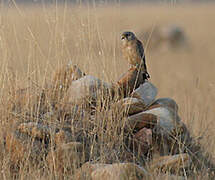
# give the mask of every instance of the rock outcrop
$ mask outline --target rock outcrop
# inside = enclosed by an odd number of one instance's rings
[[[178,105],[172,98],[162,98],[156,99],[158,90],[153,84],[147,81],[143,80],[142,75],[136,68],[132,68],[120,78],[118,82],[110,84],[103,81],[95,77],[82,73],[78,67],[70,64],[60,70],[54,77],[53,84],[48,91],[42,90],[42,96],[37,97],[32,104],[36,107],[36,112],[29,116],[21,116],[25,121],[17,124],[15,129],[5,134],[5,148],[9,155],[10,162],[18,166],[24,162],[26,158],[42,162],[47,163],[50,171],[59,174],[59,178],[69,174],[78,179],[90,179],[94,180],[101,179],[105,180],[112,179],[118,180],[129,179],[137,179],[152,178],[154,174],[161,171],[166,172],[171,169],[171,172],[176,174],[181,170],[189,169],[192,163],[189,153],[186,148],[191,146],[191,138],[188,130],[178,115]],[[172,175],[164,174],[160,177],[170,177],[173,179],[177,177]],[[15,104],[17,110],[21,112],[20,104]]]

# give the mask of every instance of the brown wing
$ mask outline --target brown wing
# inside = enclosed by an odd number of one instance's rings
[[[149,73],[148,75],[146,64],[146,60],[143,46],[141,42],[142,41],[137,40],[137,48],[136,48],[138,52],[137,52],[140,56],[142,60],[142,65],[145,71],[145,73],[146,79],[150,78]]]
[[[138,53],[142,59],[145,55],[144,54],[144,51],[143,46],[141,41],[137,40],[137,48],[136,48],[138,52]]]

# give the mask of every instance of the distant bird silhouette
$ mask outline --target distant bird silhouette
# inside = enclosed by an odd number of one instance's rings
[[[143,46],[141,42],[142,41],[139,41],[133,32],[125,32],[121,35],[122,47],[122,51],[123,55],[128,61],[131,66],[134,66],[142,71],[144,78],[145,79],[151,78],[150,77],[150,76],[148,72],[147,73],[146,61]]]

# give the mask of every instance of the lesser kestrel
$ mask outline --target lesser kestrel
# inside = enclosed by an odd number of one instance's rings
[[[143,46],[141,42],[142,41],[139,41],[133,32],[124,32],[121,36],[122,46],[122,50],[123,56],[124,56],[127,61],[128,59],[129,64],[132,66],[134,66],[142,71],[144,76],[144,80],[145,79],[151,78],[150,77],[147,71],[145,56]]]

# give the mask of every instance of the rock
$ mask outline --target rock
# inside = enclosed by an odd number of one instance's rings
[[[142,72],[141,72],[136,68],[133,67],[131,68],[125,73],[121,76],[117,82],[117,86],[118,84],[120,91],[121,89],[120,95],[122,92],[123,96],[127,96],[129,94],[135,89],[145,82],[145,78],[144,80],[143,76]]]
[[[175,175],[171,174],[158,173],[157,175],[157,173],[153,176],[153,180],[184,180],[188,179],[182,176]]]
[[[97,164],[93,164],[89,162],[88,162],[84,164],[76,171],[76,172],[73,178],[73,179],[80,180],[92,180],[92,175],[91,177],[92,172],[96,170],[97,168],[101,168],[106,166],[106,164],[102,164],[98,163]]]
[[[191,162],[191,160],[188,154],[186,153],[182,154],[181,154],[170,156],[160,156],[159,158],[153,159],[154,160],[150,163],[149,168],[152,172],[153,171],[156,169],[162,169],[162,171],[173,170],[177,172],[178,170],[182,168],[186,168],[190,166]]]
[[[93,77],[94,76],[87,75],[77,80],[72,82],[70,87],[69,88],[66,96],[67,102],[76,104],[84,100],[95,99],[96,99],[100,96],[98,95],[108,95],[112,89],[112,86],[109,84],[105,82],[103,82],[97,78]]]
[[[145,106],[150,106],[154,101],[157,94],[157,89],[153,84],[149,82],[146,82],[142,84],[135,90],[134,91],[131,95],[131,97],[138,98],[142,100]]]
[[[136,114],[128,117],[126,122],[127,128],[134,130],[133,129],[139,130],[145,127],[148,128],[154,128],[152,127],[156,126],[157,122],[157,116],[151,113],[148,113],[143,112]]]
[[[145,114],[152,114],[156,116],[157,118],[157,123],[155,127],[156,128],[156,132],[154,128],[154,132],[158,134],[166,135],[168,136],[172,133],[177,129],[181,127],[180,118],[176,112],[169,109],[165,107],[159,107],[145,111],[141,113],[139,113],[140,115]]]
[[[186,127],[182,121],[180,121],[180,118],[177,113],[178,111],[178,106],[173,99],[169,98],[159,98],[161,99],[157,99],[149,108],[148,106],[147,110],[142,114],[147,113],[151,113],[157,117],[158,121],[157,125],[153,128],[153,133],[155,138],[153,142],[153,156],[157,155],[155,154],[162,155],[177,154],[179,153],[186,152],[187,145],[182,145],[181,142],[186,143],[190,141],[190,136],[188,131]]]
[[[153,108],[134,115],[128,117],[126,121],[126,128],[129,130],[127,131],[136,132],[143,128],[148,128],[152,129],[153,133],[153,137],[155,138],[153,142],[153,157],[155,153],[159,154],[166,155],[172,152],[178,152],[179,147],[180,148],[182,149],[182,145],[179,145],[177,139],[176,141],[173,137],[181,139],[181,138],[185,137],[184,139],[186,140],[187,133],[184,125],[180,120],[180,118],[176,112],[169,108],[163,107],[159,105],[159,107]]]
[[[143,128],[142,129],[138,131],[138,132],[134,134],[134,141],[135,139],[134,143],[137,148],[135,149],[138,149],[138,153],[145,154],[147,154],[149,151],[152,145],[152,131],[151,129]]]
[[[108,180],[110,179],[115,180],[120,180],[133,179],[144,178],[147,174],[146,170],[134,164],[130,163],[120,163],[118,164],[108,165],[102,168],[99,168],[94,171],[93,171],[91,175],[93,180],[101,180],[99,179]]]
[[[69,142],[71,143],[63,144],[59,145],[55,151],[51,150],[48,154],[46,158],[49,167],[51,171],[55,171],[60,174],[63,174],[64,172],[71,171],[79,167],[82,160],[83,154],[83,146],[81,143],[77,142]]]
[[[158,99],[153,103],[151,108],[149,106],[149,109],[152,109],[152,107],[156,107],[154,106],[159,105],[163,107],[164,107],[168,108],[176,112],[178,112],[178,106],[175,101],[176,100],[174,100],[170,98],[160,98]],[[158,108],[159,106],[157,106]]]
[[[146,177],[149,177],[149,175],[145,169],[133,163],[125,163],[105,164],[93,164],[87,163],[83,165],[77,174],[76,173],[75,179],[80,180],[84,179],[99,180],[103,179],[104,180],[119,180],[138,179],[142,179]]]
[[[130,97],[126,97],[128,98],[125,98],[121,100],[114,105],[119,106],[122,108],[122,112],[123,110],[129,115],[135,114],[141,112],[145,109],[145,106],[142,100],[140,99]]]

